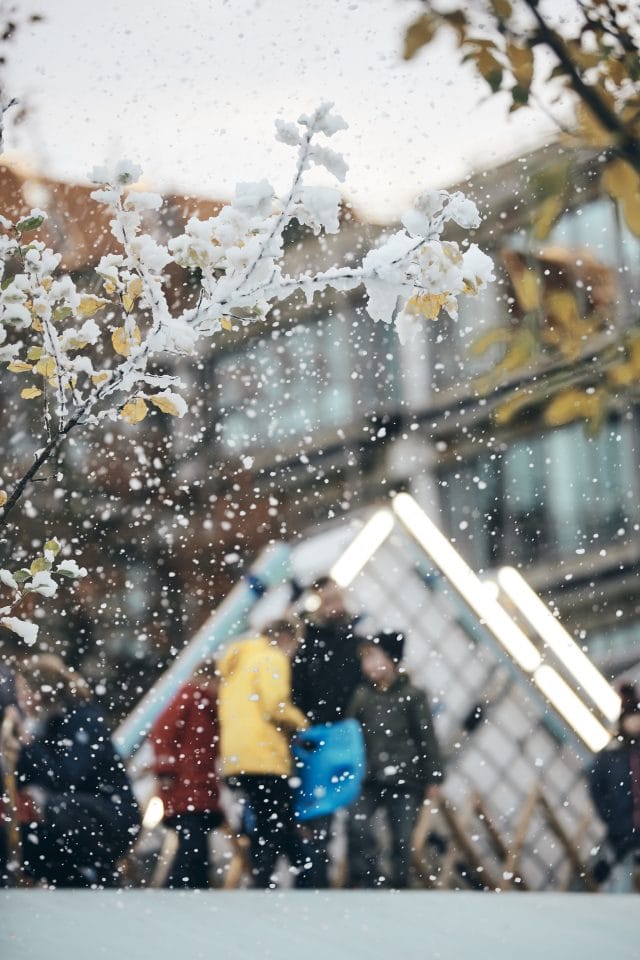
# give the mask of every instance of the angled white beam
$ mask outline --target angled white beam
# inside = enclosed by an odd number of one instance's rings
[[[528,674],[532,674],[542,662],[540,654],[524,633],[513,621],[491,593],[470,568],[451,544],[410,495],[403,493],[393,499],[393,510],[413,538],[417,541],[432,563],[444,576],[473,612],[515,662]]]
[[[375,513],[359,532],[330,570],[329,576],[341,587],[346,587],[350,585],[366,564],[382,545],[392,531],[395,522],[393,514],[388,508],[383,508]]]
[[[548,647],[567,669],[581,689],[588,695],[604,716],[610,723],[615,723],[619,717],[621,701],[619,696],[607,680],[580,648],[535,592],[531,588],[518,571],[511,567],[504,567],[497,573],[497,581],[500,588],[523,617],[537,632]]]

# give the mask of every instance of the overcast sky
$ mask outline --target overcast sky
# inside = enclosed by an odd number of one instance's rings
[[[507,119],[508,101],[486,98],[486,88],[458,65],[452,41],[445,39],[407,64],[401,60],[402,31],[420,5],[409,0],[114,0],[22,0],[46,16],[45,22],[23,30],[9,50],[8,94],[24,97],[31,107],[26,124],[8,133],[7,144],[29,157],[40,171],[69,179],[80,177],[96,164],[127,157],[143,165],[150,185],[227,198],[236,181],[266,177],[282,189],[286,184],[292,153],[273,139],[273,120],[278,115],[290,120],[324,100],[332,100],[351,127],[333,140],[351,165],[344,190],[363,213],[378,220],[397,215],[424,186],[447,185],[477,167],[488,166],[547,138],[551,125],[529,110]]]

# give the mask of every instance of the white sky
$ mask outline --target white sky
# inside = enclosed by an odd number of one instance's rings
[[[328,98],[351,126],[332,141],[351,165],[344,190],[361,212],[374,218],[395,217],[424,186],[443,185],[542,141],[552,128],[538,113],[526,110],[507,120],[508,99],[486,98],[486,86],[473,80],[471,71],[459,67],[452,40],[445,40],[407,64],[401,60],[402,31],[420,6],[411,0],[48,0],[23,0],[22,7],[46,14],[45,22],[22,30],[8,51],[7,94],[26,98],[31,109],[25,125],[7,132],[7,148],[17,148],[42,172],[72,180],[84,176],[94,165],[127,157],[142,164],[150,186],[228,198],[237,181],[267,177],[281,190],[286,186],[292,153],[273,139],[273,118],[294,119]]]

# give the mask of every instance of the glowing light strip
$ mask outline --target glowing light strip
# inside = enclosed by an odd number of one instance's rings
[[[572,675],[576,682],[611,723],[617,721],[620,711],[621,699],[605,678],[578,646],[560,623],[515,568],[505,567],[498,572],[497,580],[500,587],[517,609],[536,631]]]
[[[439,569],[513,660],[527,673],[532,674],[541,664],[541,656],[535,647],[520,628],[512,620],[451,544],[409,494],[397,494],[393,501],[393,510],[435,565]]]
[[[386,539],[393,528],[395,520],[390,509],[384,508],[374,514],[346,549],[331,569],[329,575],[341,587],[349,586],[365,565]]]
[[[592,714],[584,703],[575,693],[554,668],[543,664],[535,672],[533,678],[535,684],[586,745],[592,752],[597,752],[603,749],[611,739],[611,734],[605,728]]]

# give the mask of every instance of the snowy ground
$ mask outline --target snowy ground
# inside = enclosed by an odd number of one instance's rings
[[[568,960],[637,959],[640,897],[568,894],[385,893],[343,892],[276,893],[246,892],[177,893],[164,891],[88,892],[1,891],[0,896],[0,957],[4,960],[82,960],[104,957],[134,960],[206,960],[210,958],[276,960],[397,960]]]

